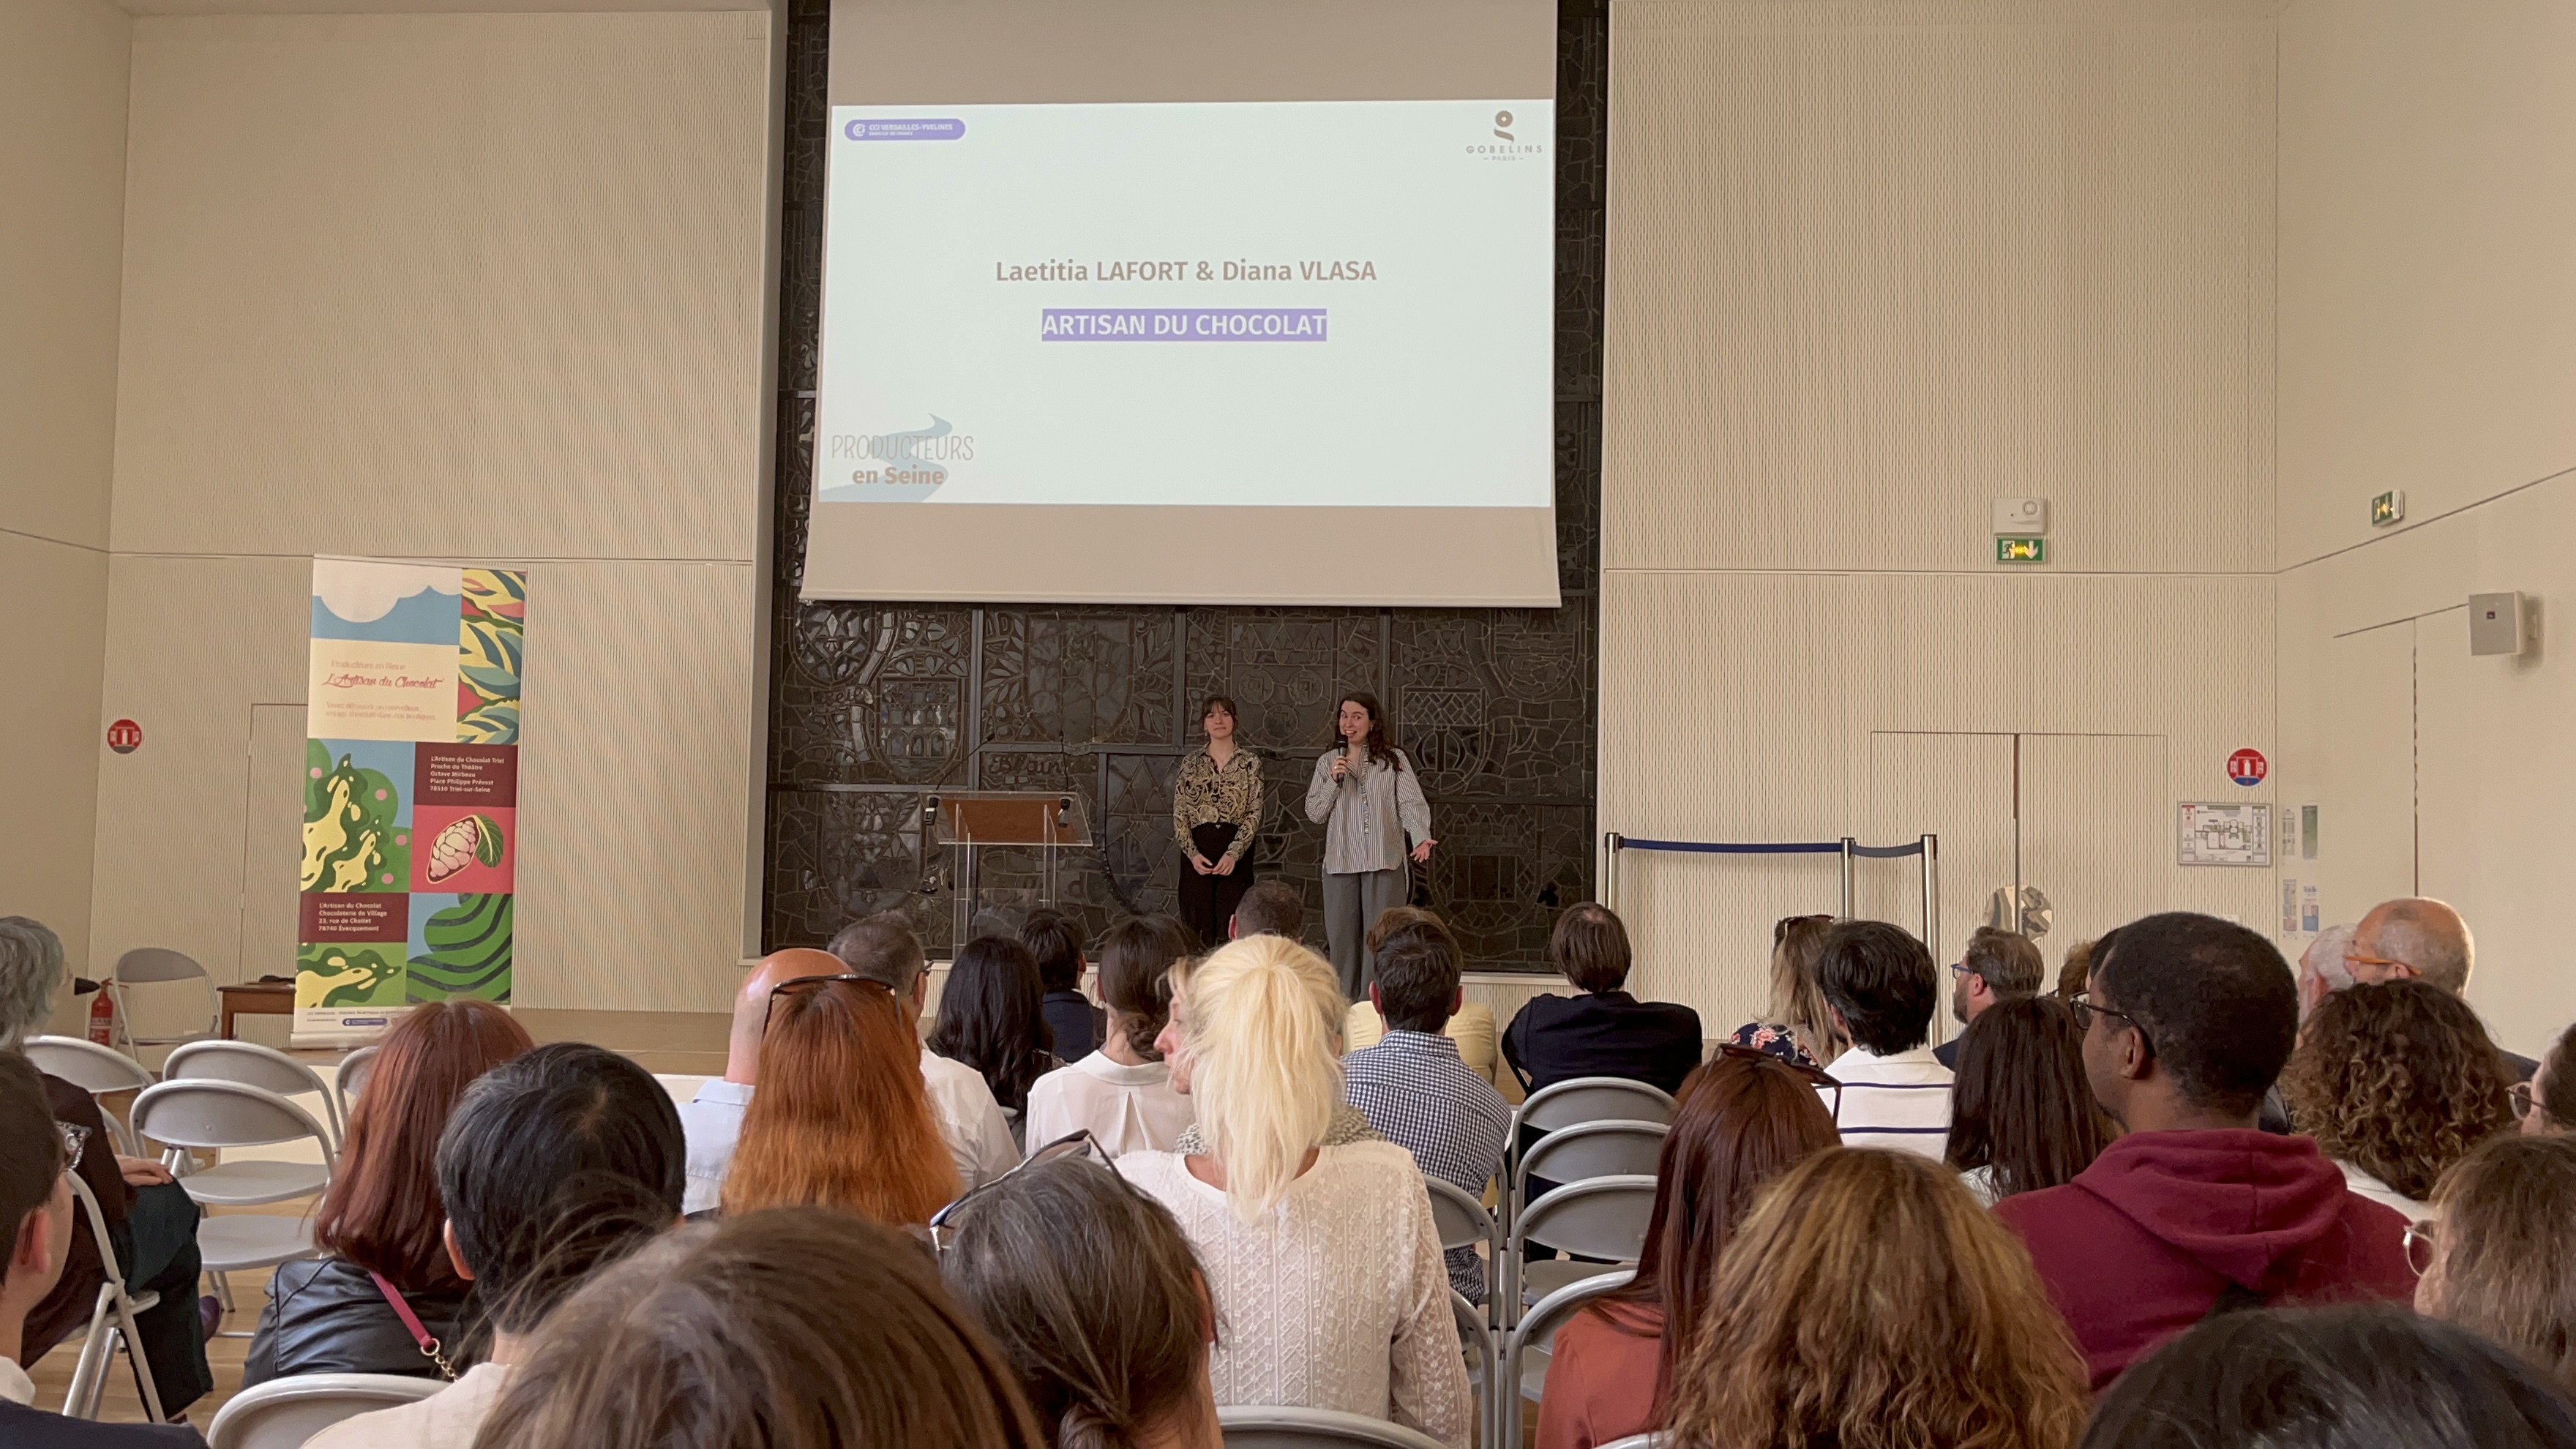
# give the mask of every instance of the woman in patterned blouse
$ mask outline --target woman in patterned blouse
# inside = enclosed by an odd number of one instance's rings
[[[1208,746],[1183,761],[1176,783],[1173,820],[1181,857],[1178,879],[1179,914],[1203,946],[1221,945],[1228,937],[1227,924],[1253,879],[1247,858],[1263,813],[1259,759],[1235,741],[1237,711],[1232,699],[1217,694],[1206,701],[1202,718]]]

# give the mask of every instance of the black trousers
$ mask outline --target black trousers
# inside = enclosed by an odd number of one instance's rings
[[[1180,917],[1206,949],[1221,945],[1228,939],[1227,926],[1237,906],[1254,880],[1249,851],[1230,874],[1200,875],[1185,853],[1178,863],[1177,897]],[[1192,827],[1192,843],[1198,854],[1213,862],[1220,860],[1237,835],[1238,827],[1231,822],[1211,822]]]

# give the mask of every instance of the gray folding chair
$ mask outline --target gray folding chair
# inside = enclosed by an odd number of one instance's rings
[[[148,1422],[165,1422],[156,1387],[142,1356],[135,1316],[158,1305],[158,1293],[130,1294],[101,1209],[89,1187],[76,1172],[66,1172],[79,1212],[94,1240],[104,1273],[86,1335],[79,1352],[62,1411],[69,1418],[96,1419],[102,1401],[107,1370],[121,1342],[132,1368]]]
[[[144,946],[121,954],[105,987],[110,994],[116,1009],[117,1032],[128,1046],[161,1045],[194,1041],[214,1037],[219,1023],[219,999],[205,967],[183,953],[167,948]],[[129,990],[132,986],[194,982],[204,1008],[203,1026],[186,1028],[176,1034],[139,1036],[132,1031],[133,1014]]]
[[[1515,1224],[1503,1258],[1508,1281],[1503,1294],[1510,1325],[1524,1321],[1524,1294],[1531,1279],[1525,1269],[1550,1265],[1523,1264],[1526,1251],[1532,1244],[1599,1261],[1552,1267],[1548,1277],[1560,1286],[1542,1297],[1551,1297],[1573,1283],[1615,1273],[1638,1258],[1651,1217],[1658,1180],[1652,1176],[1630,1175],[1601,1177],[1560,1186],[1531,1203]]]
[[[1452,1288],[1450,1295],[1454,1320],[1467,1356],[1473,1361],[1468,1375],[1479,1422],[1478,1444],[1492,1446],[1495,1420],[1495,1388],[1499,1381],[1500,1350],[1495,1330],[1486,1322],[1485,1311]]]
[[[1483,1244],[1487,1247],[1488,1301],[1493,1300],[1492,1288],[1498,1272],[1502,1242],[1498,1221],[1475,1196],[1446,1181],[1426,1174],[1424,1180],[1429,1194],[1435,1225],[1444,1251]]]
[[[355,1373],[324,1373],[273,1379],[246,1390],[224,1403],[207,1430],[208,1449],[296,1449],[327,1427],[360,1414],[416,1402],[446,1387],[441,1381],[429,1378]]]
[[[1543,1396],[1545,1378],[1555,1334],[1585,1304],[1632,1281],[1634,1271],[1620,1270],[1567,1285],[1548,1295],[1532,1308],[1510,1335],[1505,1345],[1500,1378],[1505,1389],[1495,1397],[1501,1449],[1518,1449],[1522,1441],[1520,1401],[1538,1402]]]
[[[26,1039],[21,1049],[37,1070],[69,1082],[96,1097],[123,1091],[139,1091],[156,1081],[152,1073],[131,1057],[83,1038],[42,1035]],[[118,1151],[128,1156],[141,1156],[126,1125],[102,1103],[101,1112]]]
[[[1550,1132],[1520,1157],[1509,1190],[1514,1220],[1527,1206],[1533,1180],[1563,1184],[1617,1176],[1656,1176],[1669,1127],[1655,1122],[1617,1120],[1588,1122]],[[1592,1275],[1598,1269],[1560,1259],[1545,1259],[1520,1265],[1521,1291],[1515,1302],[1524,1306],[1576,1279]]]
[[[202,1079],[231,1081],[253,1086],[289,1099],[308,1094],[319,1097],[331,1135],[326,1146],[334,1156],[346,1132],[335,1092],[310,1066],[285,1053],[258,1044],[228,1040],[208,1040],[178,1046],[163,1063],[162,1080]]]
[[[133,1127],[139,1137],[167,1145],[173,1166],[187,1162],[190,1150],[244,1149],[311,1139],[325,1148],[324,1164],[237,1160],[182,1175],[177,1180],[204,1207],[254,1205],[318,1193],[328,1184],[331,1170],[325,1128],[292,1101],[255,1086],[220,1079],[185,1079],[160,1083],[140,1093],[133,1106]],[[205,1270],[215,1276],[217,1292],[228,1310],[233,1307],[227,1274],[314,1256],[311,1219],[258,1214],[209,1215],[200,1221],[196,1235]]]
[[[1511,1136],[1507,1140],[1515,1156],[1524,1151],[1525,1137],[1599,1121],[1631,1121],[1668,1124],[1677,1108],[1672,1097],[1649,1084],[1613,1077],[1587,1077],[1561,1081],[1530,1095],[1515,1111]],[[1500,1218],[1503,1231],[1508,1235],[1515,1214],[1523,1204],[1507,1190],[1501,1200]]]
[[[333,1083],[344,1119],[353,1116],[355,1103],[364,1086],[380,1047],[371,1044],[353,1049],[342,1057],[335,1068]]]
[[[1445,1449],[1441,1442],[1420,1432],[1386,1421],[1338,1411],[1295,1407],[1221,1406],[1217,1413],[1226,1449],[1355,1449]],[[236,1449],[219,1443],[211,1449]]]

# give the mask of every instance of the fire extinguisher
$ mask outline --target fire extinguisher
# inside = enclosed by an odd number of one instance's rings
[[[116,1020],[115,1004],[106,982],[96,984],[89,1010],[88,1036],[91,1042],[113,1049]]]

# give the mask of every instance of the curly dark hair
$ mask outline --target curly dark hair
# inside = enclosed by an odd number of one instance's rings
[[[2508,1095],[2514,1077],[2474,1012],[2461,999],[2425,981],[2399,980],[2352,987],[2329,996],[2308,1021],[2280,1084],[2295,1125],[2314,1137],[2325,1156],[2360,1167],[2408,1198],[2428,1199],[2440,1175],[2484,1140],[2513,1125]]]

